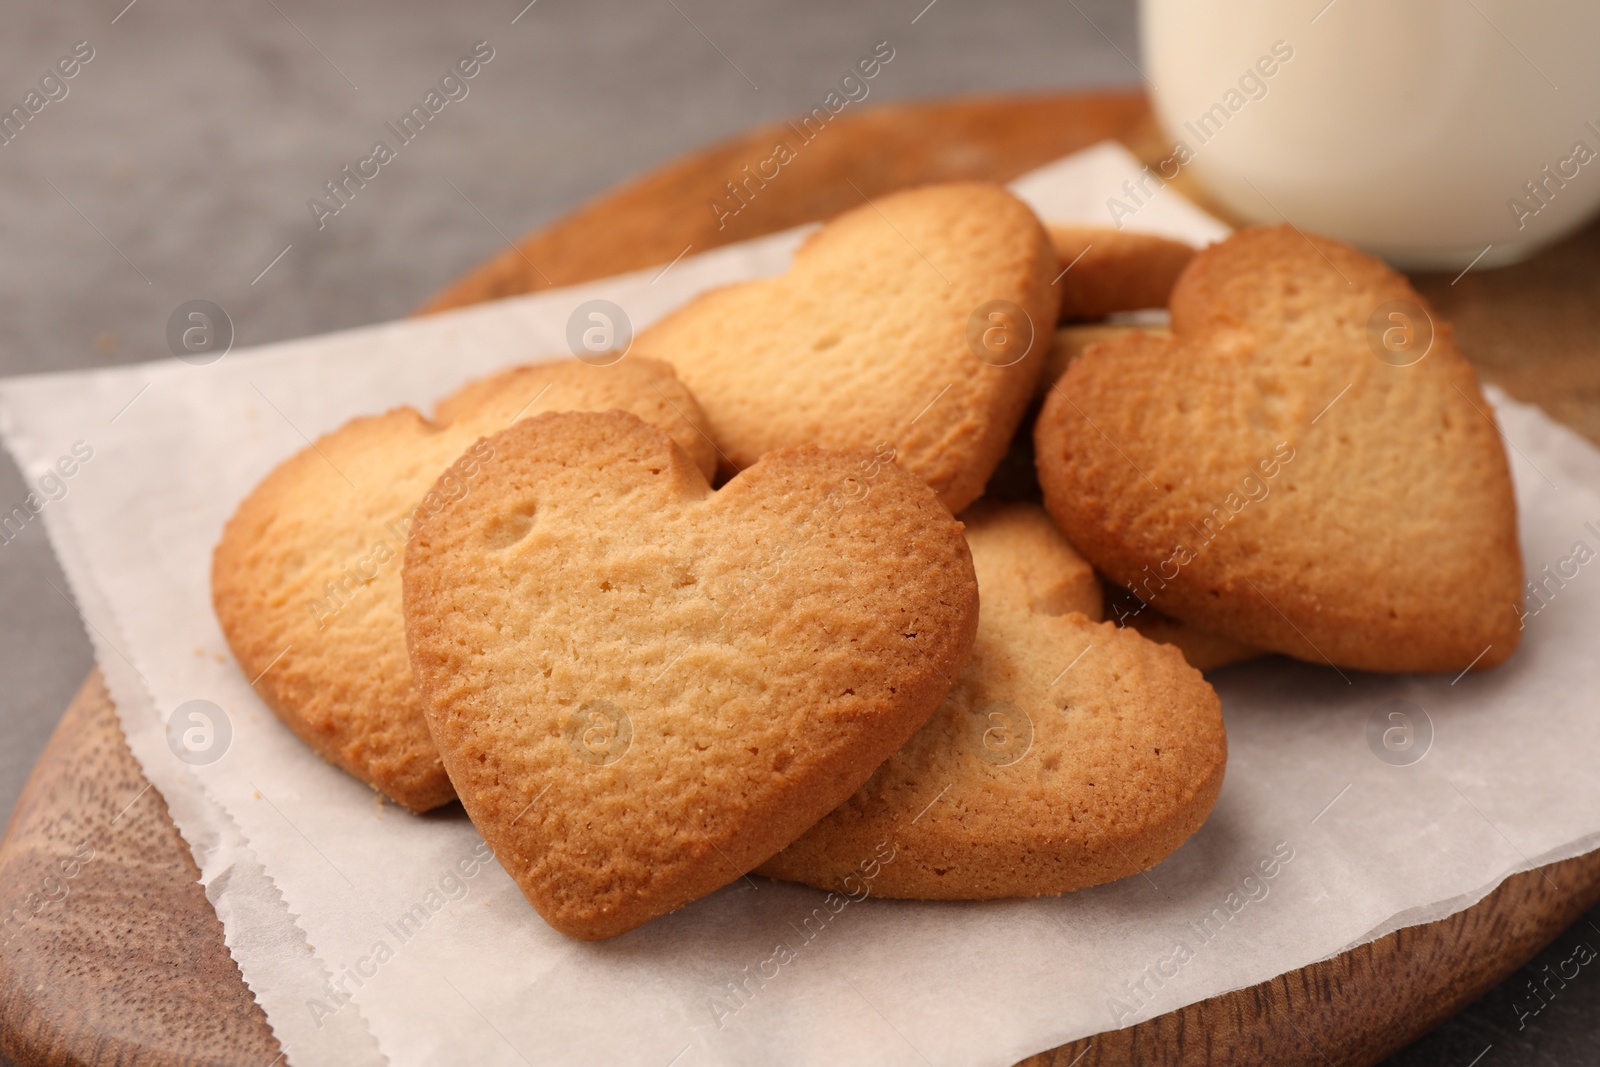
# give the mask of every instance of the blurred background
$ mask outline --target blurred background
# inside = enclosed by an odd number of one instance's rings
[[[457,0],[453,2],[60,0],[7,6],[0,41],[0,107],[12,108],[81,41],[93,55],[0,150],[0,374],[108,366],[167,357],[166,324],[173,309],[192,298],[214,301],[230,315],[239,347],[394,319],[505,245],[614,185],[695,147],[814,107],[847,69],[884,39],[896,49],[862,106],[915,98],[1138,86],[1142,77],[1135,5],[1107,0],[1038,4],[933,0],[775,2],[719,0]],[[7,815],[41,748],[92,663],[89,647],[39,523],[0,549],[0,677],[3,681],[0,815]],[[1577,941],[1600,943],[1600,911],[1567,932],[1524,972],[1391,1063],[1408,1067],[1600,1063],[1600,978],[1580,978],[1523,1028],[1511,1004],[1542,965],[1570,956]],[[477,42],[489,41],[494,57],[429,127],[320,232],[306,204],[343,168],[367,156],[375,139]],[[8,506],[27,492],[9,457],[0,462],[0,499]]]

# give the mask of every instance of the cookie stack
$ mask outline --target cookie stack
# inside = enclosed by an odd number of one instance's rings
[[[830,221],[801,248],[787,275],[708,292],[655,325],[608,367],[570,361],[516,368],[466,386],[425,417],[409,408],[351,422],[275,469],[238,508],[214,554],[214,607],[241,668],[270,707],[321,756],[417,813],[456,798],[544,920],[577,939],[614,937],[752,872],[848,893],[930,900],[1060,894],[1144,871],[1203,824],[1221,789],[1227,750],[1218,697],[1199,671],[1270,651],[1348,669],[1436,672],[1494,665],[1514,650],[1521,575],[1509,474],[1488,406],[1444,324],[1432,324],[1423,356],[1401,360],[1371,339],[1373,316],[1424,306],[1402,278],[1356,251],[1284,228],[1250,229],[1206,250],[1116,232],[1046,227],[1000,186],[966,182],[902,191]],[[1170,305],[1170,330],[1097,322],[1122,311]]]

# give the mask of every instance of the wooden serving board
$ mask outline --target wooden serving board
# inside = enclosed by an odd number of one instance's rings
[[[124,743],[115,712],[96,671],[68,709],[19,799],[0,849],[0,1049],[23,1064],[233,1064],[272,1067],[282,1052],[240,976],[186,846]],[[708,204],[746,164],[766,158],[782,133],[776,124],[688,155],[585,206],[462,278],[422,309],[432,311],[671,262],[675,257],[829,216],[904,185],[960,178],[1005,180],[1097,141],[1114,137],[1150,161],[1168,154],[1139,94],[1101,93],[979,99],[880,107],[840,116],[764,190],[722,227]],[[1037,1067],[1127,1064],[1366,1066],[1415,1039],[1510,974],[1600,898],[1600,851],[1510,878],[1480,903],[1445,920],[1403,930],[1343,955],[1115,1032],[1072,1043],[1025,1061]],[[1497,271],[1415,278],[1485,377],[1600,441],[1600,226],[1594,226],[1525,264]],[[1204,192],[1181,180],[1178,188],[1204,204]]]

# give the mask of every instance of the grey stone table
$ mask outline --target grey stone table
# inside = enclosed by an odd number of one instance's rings
[[[1111,0],[1084,0],[1049,6],[964,0],[788,3],[711,0],[393,2],[40,0],[7,6],[0,41],[0,111],[31,103],[38,112],[0,131],[0,374],[94,367],[165,357],[168,315],[185,300],[209,299],[227,310],[242,346],[396,318],[516,236],[685,149],[815,106],[841,75],[879,41],[891,41],[896,58],[871,84],[869,101],[1138,82],[1134,8]],[[40,749],[92,662],[83,626],[38,523],[0,545],[1,812],[8,813]],[[1600,980],[1586,969],[1529,1017],[1527,981],[1541,980],[1584,941],[1600,947],[1600,911],[1577,923],[1533,963],[1453,1021],[1390,1061],[1396,1067],[1600,1063]],[[371,152],[371,145],[480,41],[493,53],[475,77],[334,216],[317,219],[306,203]],[[20,502],[27,491],[10,460],[0,463],[0,511]],[[32,102],[26,96],[62,57],[77,55],[73,78],[50,81]]]

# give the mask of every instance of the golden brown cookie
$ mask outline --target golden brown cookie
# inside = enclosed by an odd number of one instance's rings
[[[1045,367],[1037,387],[1037,394],[1042,401],[1069,366],[1091,345],[1118,341],[1132,333],[1142,331],[1158,336],[1169,336],[1171,331],[1159,326],[1136,326],[1106,323],[1084,323],[1059,327],[1055,332],[1053,342],[1046,355]]]
[[[700,400],[731,470],[748,466],[769,450],[808,444],[866,450],[892,445],[902,466],[923,477],[954,512],[976,499],[1004,451],[1033,393],[1057,313],[1054,255],[1044,230],[1027,206],[996,184],[956,183],[895,192],[837,217],[808,239],[782,277],[742,283],[706,293],[638,336],[636,351],[670,362]]]
[[[1086,615],[1100,610],[1100,592],[1092,572],[1035,505],[971,510],[964,516],[983,601],[973,658],[931,720],[842,805],[757,872],[845,893],[928,899],[969,899],[1056,894],[1124,877],[1158,863],[1204,822],[1220,790],[1226,763],[1226,740],[1217,695],[1177,650]]]
[[[1004,599],[995,610],[1007,610],[1007,605],[1026,608],[1032,615],[1057,616],[1079,613],[1096,623],[1104,617],[1104,591],[1099,577],[1087,560],[1071,546],[1041,507],[1030,503],[1007,502],[982,499],[960,515],[975,562],[981,555],[980,594],[989,588]]]
[[[1071,542],[1108,577],[1163,613],[1239,642],[1317,662],[1378,671],[1455,671],[1498,664],[1517,647],[1522,570],[1511,481],[1493,416],[1446,323],[1436,319],[1406,280],[1380,262],[1336,242],[1277,226],[1246,229],[1196,255],[1171,295],[1172,337],[1138,334],[1091,348],[1073,363],[1047,400],[1035,426],[1036,458],[1046,505]]]
[[[1197,670],[1208,671],[1261,658],[1265,653],[1261,650],[1165,616],[1151,609],[1147,609],[1127,619],[1126,625],[1150,640],[1178,648],[1188,663]]]
[[[412,665],[433,735],[466,810],[506,870],[552,927],[582,940],[615,936],[738,878],[793,839],[856,789],[937,707],[969,654],[977,620],[977,588],[961,528],[926,485],[894,464],[891,455],[799,449],[772,452],[717,491],[671,439],[632,416],[615,413],[539,415],[487,440],[495,458],[484,465],[473,491],[423,518],[407,548],[404,575],[405,614]]]
[[[1104,588],[1107,603],[1106,614],[1120,626],[1133,628],[1148,639],[1177,647],[1190,665],[1204,672],[1260,658],[1267,654],[1262,650],[1204,630],[1162,614],[1129,593],[1125,588],[1108,582]]]
[[[353,421],[281,464],[241,503],[213,554],[213,607],[241,669],[270,708],[319,754],[412,811],[422,811],[453,799],[453,792],[412,691],[401,613],[401,554],[415,518],[441,507],[450,496],[472,493],[493,450],[472,444],[523,416],[551,410],[628,410],[664,428],[708,474],[716,468],[715,448],[690,422],[704,423],[693,398],[664,363],[629,358],[608,368],[567,361],[514,368],[471,383],[438,405],[435,423],[408,407]]]
[[[1098,319],[1114,312],[1165,307],[1175,281],[1197,250],[1183,242],[1154,235],[1110,228],[1052,223],[1047,226],[1062,271],[1057,287],[1061,290],[1061,321]]]

